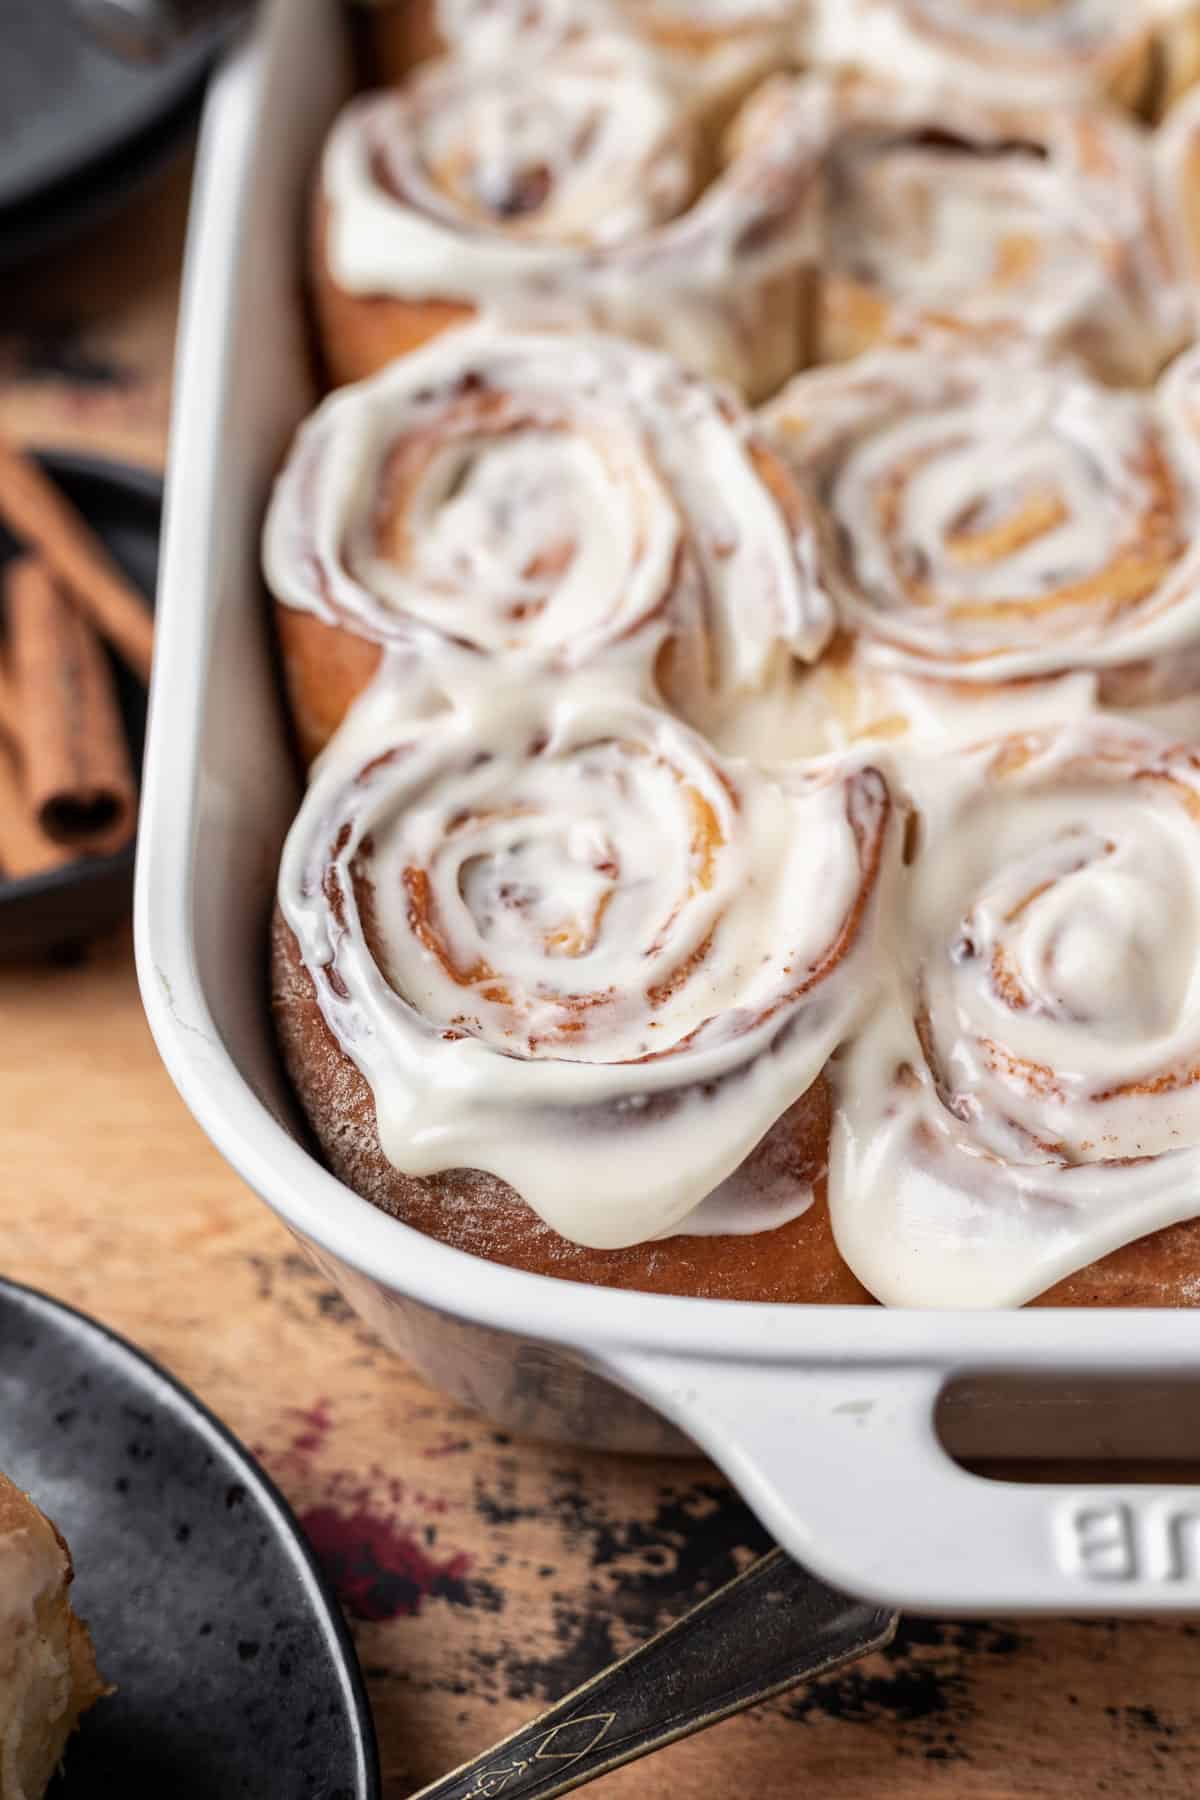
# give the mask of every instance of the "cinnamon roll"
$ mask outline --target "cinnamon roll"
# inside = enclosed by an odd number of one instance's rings
[[[803,52],[813,12],[812,0],[408,0],[407,4],[381,9],[375,24],[373,66],[380,81],[397,82],[419,61],[445,52],[482,61],[529,60],[589,35],[621,33],[661,57],[676,76],[709,93],[734,92],[756,75],[789,62]]]
[[[1185,351],[1151,392],[1105,388],[1072,362],[1045,357],[1038,347],[1012,339],[981,344],[940,336],[881,349],[850,363],[798,377],[763,417],[763,425],[817,506],[827,550],[823,573],[855,643],[839,657],[841,724],[849,734],[938,736],[937,709],[968,739],[1036,722],[1035,705],[1048,717],[1091,713],[1100,704],[1145,706],[1200,692],[1200,351]],[[820,675],[827,694],[835,676]]]
[[[1027,734],[908,764],[920,818],[919,846],[895,916],[892,976],[882,1001],[838,1062],[829,1199],[836,1241],[853,1272],[888,1304],[967,1307],[1019,1304],[1108,1253],[1197,1214],[1200,1197],[1200,755],[1192,748],[1104,719],[1055,732]],[[1140,1290],[1116,1296],[1195,1304],[1195,1276],[1181,1282],[1170,1238],[1142,1243]],[[1101,1294],[1119,1256],[1054,1297]]]
[[[600,667],[702,722],[717,718],[742,693],[765,688],[794,662],[817,657],[834,628],[831,602],[816,576],[816,540],[806,502],[781,461],[730,396],[710,387],[666,356],[610,338],[505,333],[483,325],[451,333],[369,381],[330,397],[300,432],[277,484],[265,527],[265,570],[275,596],[285,673],[302,750],[318,751],[389,650],[392,680],[406,679],[412,705],[422,712],[459,687]]]
[[[1107,94],[1146,118],[1155,119],[1200,75],[1200,10],[1189,0],[819,0],[814,51],[819,60],[848,64],[910,83],[948,82],[961,94],[1000,104],[1051,106]]]
[[[40,1800],[54,1778],[82,1715],[109,1691],[98,1674],[90,1632],[71,1606],[72,1560],[68,1546],[57,1528],[13,1482],[0,1472],[0,1793],[8,1800]]]
[[[604,329],[671,350],[699,371],[727,379],[755,398],[780,385],[806,358],[819,216],[814,200],[824,122],[819,101],[800,104],[789,84],[770,83],[745,106],[719,147],[690,94],[624,39],[584,38],[537,62],[464,60],[430,65],[398,90],[353,100],[335,123],[322,159],[313,232],[314,294],[324,357],[335,383],[359,379],[447,327],[482,313],[525,327]]]
[[[273,1000],[287,1067],[332,1169],[371,1200],[436,1236],[517,1264],[636,1285],[719,1278],[719,1255],[675,1239],[786,1233],[816,1259],[782,1277],[794,1289],[846,1298],[855,1288],[830,1251],[822,1213],[799,1230],[825,1162],[825,1061],[869,1007],[879,977],[873,939],[900,852],[900,811],[881,772],[864,760],[771,776],[718,758],[696,733],[660,710],[579,676],[562,686],[493,687],[426,724],[396,723],[385,681],[362,700],[320,766],[284,849],[274,947]]]
[[[1013,327],[1082,356],[1105,380],[1148,382],[1192,330],[1191,304],[1162,212],[1150,135],[1108,110],[1074,106],[990,111],[956,90],[847,80],[837,84],[826,170],[828,189],[820,326],[821,361],[847,357],[929,318],[971,328]],[[817,113],[829,106],[824,80],[812,76],[799,86]]]

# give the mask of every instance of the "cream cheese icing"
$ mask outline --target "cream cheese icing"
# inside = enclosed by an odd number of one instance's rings
[[[63,1579],[61,1566],[54,1566],[45,1545],[37,1541],[29,1528],[21,1527],[0,1533],[0,1643],[5,1643],[34,1625],[38,1603],[60,1587]]]
[[[720,98],[734,93],[775,64],[804,53],[813,15],[813,0],[438,0],[437,15],[441,38],[457,57],[490,61],[534,57],[588,35],[630,34],[641,47],[654,51],[665,70],[688,81],[702,96]]]
[[[802,501],[738,404],[657,353],[605,337],[505,334],[482,324],[448,334],[374,378],[331,396],[302,429],[271,501],[264,538],[266,580],[283,603],[407,651],[439,681],[470,681],[483,659],[503,656],[511,678],[609,660],[645,686],[661,673],[664,645],[670,648],[669,688],[708,716],[720,716],[738,694],[767,685],[790,660],[816,657],[833,631],[833,605],[819,582],[817,539]]]
[[[1082,355],[1108,379],[1148,381],[1187,338],[1193,313],[1182,266],[1176,263],[1160,200],[1158,168],[1150,134],[1107,109],[1083,106],[989,109],[949,85],[858,80],[836,82],[827,170],[828,209],[823,330],[833,355],[860,348],[864,316],[873,335],[894,334],[930,315],[973,327],[1008,325]],[[811,75],[798,85],[815,106],[828,78]]]
[[[302,435],[267,524],[267,571],[281,598],[375,636],[387,649],[379,674],[321,760],[285,852],[278,893],[332,1033],[371,1086],[384,1156],[413,1176],[465,1165],[497,1174],[564,1236],[602,1249],[682,1233],[771,1230],[811,1203],[806,1189],[748,1199],[733,1177],[746,1156],[825,1068],[836,1090],[829,1205],[839,1248],[854,1273],[886,1304],[1016,1305],[1110,1250],[1200,1209],[1200,1045],[1200,758],[1145,724],[1198,734],[1195,396],[1200,353],[1185,353],[1152,392],[1114,391],[1036,346],[935,335],[801,378],[761,421],[808,496],[793,519],[751,453],[758,437],[734,403],[653,353],[599,338],[521,337],[478,325],[329,400]],[[695,711],[709,741],[656,704],[667,625],[662,582],[694,558],[704,573],[692,611],[717,681]],[[853,639],[829,650],[833,597]],[[1042,604],[1068,589],[1061,618]]]
[[[819,221],[814,199],[825,120],[821,96],[799,97],[788,82],[765,84],[739,123],[731,159],[710,175],[692,89],[676,84],[627,40],[601,37],[570,44],[543,62],[448,61],[419,73],[403,88],[353,101],[335,123],[322,160],[321,183],[327,210],[325,256],[335,284],[350,294],[458,302],[521,326],[613,330],[672,351],[694,366],[751,392],[770,389],[798,366],[806,271],[818,253]]]
[[[467,1164],[507,1180],[548,1224],[580,1242],[611,1248],[675,1231],[734,1171],[785,1110],[805,1093],[870,1001],[878,970],[871,949],[883,891],[893,881],[899,838],[885,776],[865,760],[770,775],[719,758],[680,721],[585,672],[554,688],[514,683],[458,691],[452,711],[418,727],[396,721],[387,677],[377,680],[323,756],[285,849],[278,893],[332,1031],[373,1088],[381,1147],[394,1166],[417,1176]],[[711,1207],[697,1225],[715,1230]]]
[[[1191,0],[1051,0],[1031,6],[1024,0],[820,0],[809,38],[815,60],[869,68],[905,83],[951,81],[975,95],[997,103],[1049,105],[1094,95],[1127,77],[1131,60],[1144,50],[1155,29],[1188,12]]]
[[[971,1307],[1019,1304],[1116,1247],[1197,1212],[1200,1202],[1200,760],[1193,751],[1113,720],[994,742],[950,757],[908,752],[903,766],[920,818],[921,843],[890,926],[886,996],[836,1065],[837,1094],[829,1189],[835,1236],[848,1264],[885,1304]]]
[[[1184,352],[1152,393],[1107,388],[1074,366],[1019,343],[978,345],[936,339],[875,351],[844,367],[816,371],[797,379],[765,415],[765,427],[825,509],[836,548],[826,565],[844,620],[862,635],[862,658],[883,670],[984,684],[1075,670],[1105,670],[1178,651],[1200,635],[1200,461],[1197,437],[1200,353]]]

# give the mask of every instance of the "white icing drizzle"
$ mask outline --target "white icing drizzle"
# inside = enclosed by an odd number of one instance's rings
[[[1094,95],[1128,75],[1139,56],[1147,56],[1155,31],[1183,12],[1191,0],[1051,0],[1032,5],[1026,0],[819,0],[810,42],[816,60],[855,66],[884,74],[905,84],[946,82],[995,103],[1051,105]]]
[[[550,1225],[579,1242],[610,1248],[672,1232],[728,1179],[784,1111],[810,1088],[834,1048],[869,1007],[880,970],[871,950],[882,891],[891,888],[899,837],[885,777],[862,759],[772,776],[715,757],[702,739],[670,716],[583,673],[553,687],[509,681],[457,692],[454,709],[418,727],[399,719],[385,669],[326,752],[284,850],[279,901],[315,980],[324,1019],[373,1088],[381,1147],[394,1166],[416,1176],[468,1165],[507,1180]],[[727,1229],[708,1209],[697,1229]]]
[[[490,62],[536,57],[589,35],[625,34],[657,56],[663,69],[678,79],[686,79],[697,94],[718,99],[736,93],[758,76],[806,51],[814,0],[439,0],[437,14],[441,38],[457,57]]]
[[[891,924],[887,996],[835,1066],[838,1097],[830,1169],[830,1206],[838,1247],[856,1274],[884,1303],[960,1307],[1020,1304],[1108,1251],[1197,1212],[1200,1171],[1200,761],[1193,750],[1107,719],[1010,739],[951,756],[909,752],[904,767],[920,817],[920,848]]]
[[[1200,352],[1185,352],[1151,393],[1112,390],[1068,363],[1047,361],[1019,343],[972,344],[939,339],[878,350],[849,365],[800,376],[764,417],[765,427],[825,509],[832,552],[826,566],[844,618],[860,633],[860,658],[880,670],[985,683],[1078,670],[1101,671],[1176,653],[1200,635]]]
[[[352,294],[457,302],[523,327],[608,329],[671,350],[693,366],[756,394],[778,385],[798,365],[807,269],[817,253],[819,216],[815,198],[826,119],[822,97],[800,100],[789,82],[768,83],[748,104],[731,139],[731,158],[708,179],[695,95],[624,38],[598,37],[567,45],[547,59],[488,62],[470,59],[430,66],[397,91],[354,100],[338,119],[325,148],[321,177],[328,218],[324,250],[334,282]]]
[[[792,659],[818,656],[833,628],[833,608],[817,577],[817,542],[801,496],[738,404],[659,354],[611,339],[507,334],[482,324],[446,335],[370,380],[329,397],[300,432],[271,501],[263,546],[267,581],[281,602],[384,644],[405,648],[439,688],[496,679],[489,663],[503,656],[506,681],[604,661],[636,687],[660,679],[670,695],[705,718],[719,717],[740,693],[769,685]]]
[[[862,314],[875,315],[874,329],[895,335],[929,314],[973,327],[1007,325],[1082,355],[1110,380],[1148,381],[1188,336],[1192,309],[1160,211],[1158,175],[1148,133],[1105,109],[1082,107],[993,111],[949,88],[850,80],[838,84],[829,158],[826,323],[833,342]],[[813,75],[799,86],[818,105],[827,79]]]
[[[762,692],[747,696],[709,728],[711,740],[722,753],[769,765],[846,752],[872,743],[887,746],[902,763],[908,744],[948,750],[1016,730],[1033,730],[1092,718],[1099,708],[1098,678],[1086,671],[1028,681],[980,684],[932,680],[877,666],[862,644],[853,644],[843,656],[827,658],[812,668],[797,669]],[[1187,695],[1167,700],[1154,693],[1122,707],[1122,714],[1187,736],[1193,725],[1200,728],[1200,674]]]

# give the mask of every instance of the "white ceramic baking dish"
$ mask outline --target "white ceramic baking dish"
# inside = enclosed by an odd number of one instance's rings
[[[398,1224],[342,1187],[304,1148],[272,1045],[265,994],[265,933],[279,845],[296,803],[258,570],[259,527],[269,484],[291,430],[313,401],[299,280],[304,200],[317,146],[348,81],[342,21],[335,0],[274,0],[214,84],[204,126],[188,252],[137,888],[137,953],[145,1005],[164,1060],[200,1124],[388,1343],[444,1387],[519,1430],[617,1449],[679,1449],[682,1433],[716,1459],[785,1547],[844,1588],[907,1608],[956,1611],[1176,1610],[1200,1605],[1200,1490],[1152,1485],[1005,1485],[967,1472],[943,1449],[943,1435],[971,1454],[1181,1455],[1200,1449],[1199,1410],[1187,1378],[1200,1373],[1200,1312],[1038,1311],[968,1314],[743,1305],[623,1294],[512,1272],[440,1245]]]

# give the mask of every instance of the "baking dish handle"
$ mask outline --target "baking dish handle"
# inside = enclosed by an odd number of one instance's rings
[[[639,1351],[619,1354],[604,1371],[673,1420],[721,1467],[783,1548],[840,1588],[900,1609],[928,1613],[1048,1613],[1200,1611],[1200,1487],[1042,1485],[1002,1482],[973,1475],[952,1461],[937,1438],[933,1414],[948,1371],[932,1367],[823,1367],[725,1363]]]

